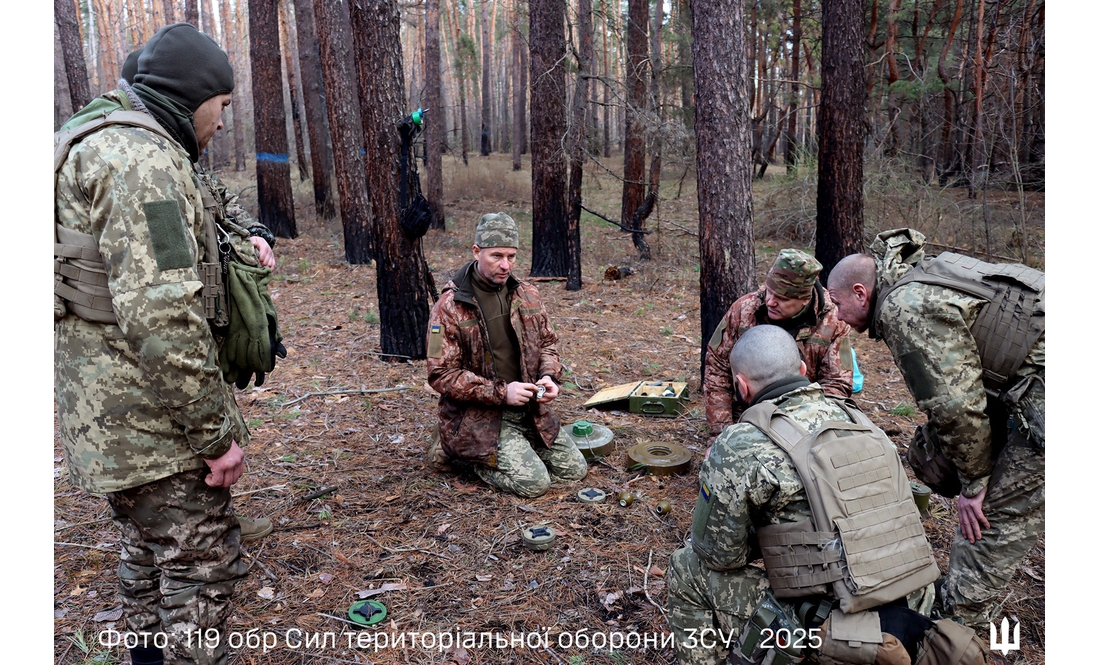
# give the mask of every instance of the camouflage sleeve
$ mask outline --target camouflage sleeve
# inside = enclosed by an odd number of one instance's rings
[[[991,428],[985,412],[986,402],[979,352],[969,329],[983,301],[940,286],[908,284],[892,292],[883,303],[878,325],[917,405],[927,416],[930,429],[947,457],[957,465],[965,493],[970,497],[982,488],[993,467]]]
[[[557,346],[559,339],[549,319],[547,312],[540,301],[539,325],[540,329],[539,366],[538,377],[547,376],[557,384],[562,384],[562,367]]]
[[[201,199],[194,183],[174,149],[166,144],[150,149],[144,129],[109,133],[117,140],[101,142],[95,150],[82,151],[80,180],[89,204],[93,227],[108,274],[108,284],[120,328],[135,354],[153,392],[183,430],[194,453],[209,459],[222,455],[239,436],[227,410],[214,339],[204,317],[199,296],[202,285],[196,269],[197,246],[194,229],[201,228],[201,210],[194,205]]]
[[[439,393],[457,401],[499,406],[506,404],[507,385],[503,380],[487,378],[463,367],[459,327],[454,311],[453,294],[444,294],[436,303],[430,314],[427,367],[429,385]]]
[[[780,497],[783,487],[773,468],[785,469],[790,466],[789,460],[774,459],[783,454],[753,426],[741,423],[728,428],[719,436],[700,472],[701,494],[710,503],[710,513],[706,521],[706,529],[720,559],[731,567],[741,567],[748,563],[751,549],[750,534],[754,516],[758,518]]]
[[[742,410],[734,398],[733,380],[729,363],[729,355],[739,336],[739,332],[743,326],[740,314],[744,297],[733,304],[714,331],[708,344],[702,387],[709,433],[712,440],[723,432],[724,428],[735,423]]]
[[[832,312],[827,318],[827,323],[833,330],[832,339],[828,341],[828,346],[821,356],[817,366],[815,379],[822,387],[826,395],[843,399],[852,396],[853,380],[853,370],[851,345],[849,337],[850,325],[836,318]]]

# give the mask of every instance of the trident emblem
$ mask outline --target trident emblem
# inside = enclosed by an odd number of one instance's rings
[[[1019,625],[1018,620],[1015,624],[1011,642],[1009,639],[1009,627],[1008,618],[1004,617],[1001,623],[1001,635],[999,637],[995,624],[990,621],[990,651],[997,650],[1001,651],[1002,655],[1006,655],[1011,651],[1019,650],[1020,646]]]

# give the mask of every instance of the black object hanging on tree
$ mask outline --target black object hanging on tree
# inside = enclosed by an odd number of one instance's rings
[[[422,194],[412,146],[413,142],[422,131],[426,109],[418,109],[399,121],[397,126],[401,137],[400,166],[401,170],[400,193],[401,225],[407,237],[412,240],[422,237],[428,229],[431,219],[430,209],[427,200]]]

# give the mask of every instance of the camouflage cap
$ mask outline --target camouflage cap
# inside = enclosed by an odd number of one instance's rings
[[[766,277],[765,284],[770,290],[778,295],[789,298],[803,299],[811,296],[814,284],[822,268],[821,263],[812,256],[803,251],[795,249],[782,249]]]
[[[517,224],[510,216],[501,212],[482,215],[479,221],[475,233],[474,244],[481,248],[496,247],[510,247],[519,249],[519,233]]]

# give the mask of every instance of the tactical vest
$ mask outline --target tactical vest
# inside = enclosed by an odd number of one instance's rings
[[[945,252],[933,258],[926,257],[892,285],[878,293],[874,316],[877,321],[883,303],[889,293],[901,286],[913,282],[943,286],[988,301],[981,309],[971,331],[979,350],[986,389],[997,393],[1005,387],[1006,382],[1016,375],[1030,350],[1045,329],[1045,274],[1022,264],[992,264],[951,252]]]
[[[740,420],[755,426],[789,454],[804,485],[813,519],[758,528],[757,536],[772,590],[777,598],[791,598],[832,592],[844,613],[853,613],[896,600],[935,581],[939,575],[901,460],[889,439],[860,410],[838,401],[854,422],[826,421],[820,430],[810,433],[789,417],[777,412],[775,403],[763,402],[748,409]]]
[[[70,312],[87,321],[117,324],[117,318],[113,310],[106,269],[93,236],[66,228],[58,223],[55,215],[55,321]],[[203,200],[205,237],[205,262],[199,264],[198,270],[203,286],[201,294],[205,317],[215,326],[224,326],[229,322],[228,301],[224,294],[223,273],[229,255],[219,250],[216,222],[217,203],[206,186],[196,182]],[[116,110],[105,116],[55,134],[55,188],[57,175],[65,162],[72,146],[87,136],[106,126],[119,125],[145,128],[169,140],[175,141],[149,114],[130,110]],[[226,256],[222,263],[210,262],[210,257]]]

